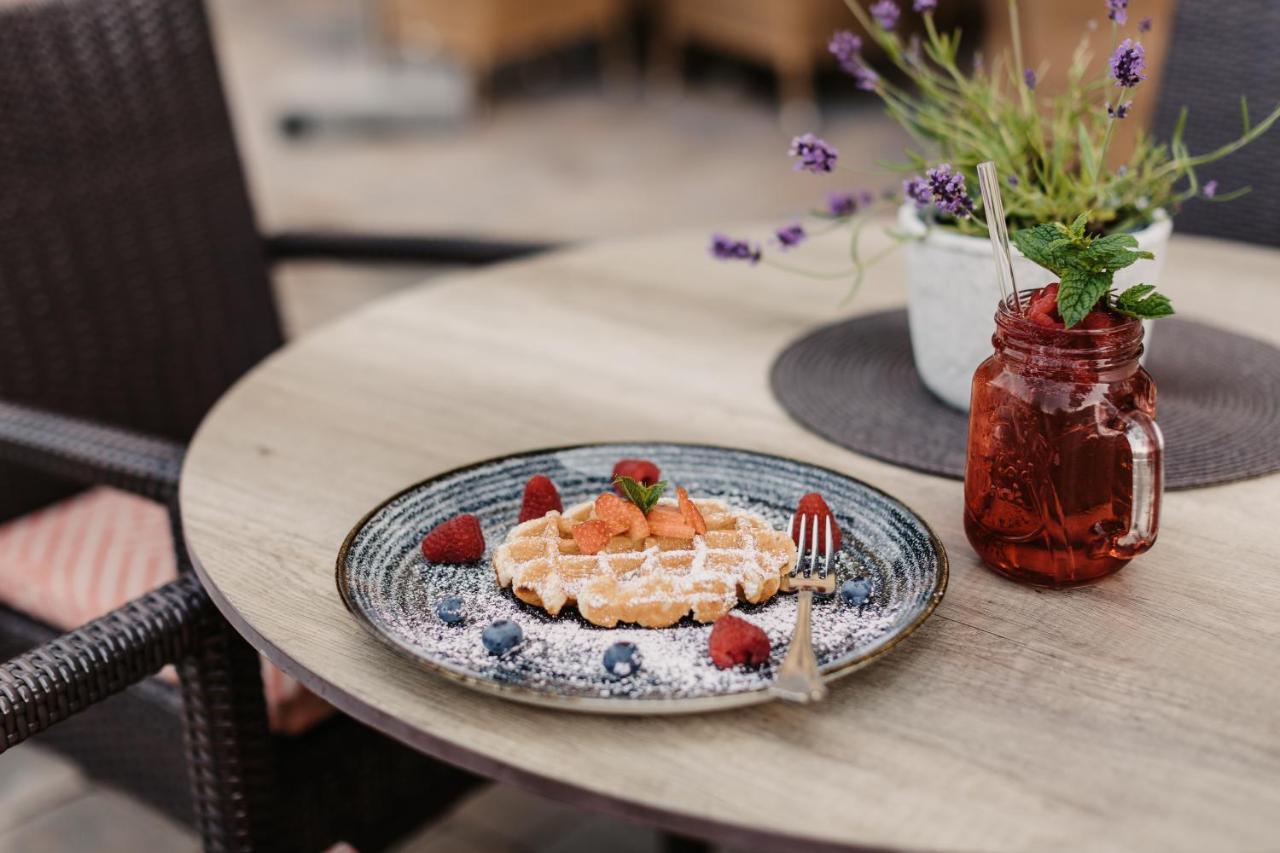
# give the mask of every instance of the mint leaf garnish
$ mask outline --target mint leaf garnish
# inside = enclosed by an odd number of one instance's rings
[[[1146,284],[1139,284],[1128,288],[1116,297],[1112,306],[1113,310],[1124,315],[1141,319],[1151,319],[1169,316],[1175,313],[1170,301],[1167,297],[1156,292],[1154,286]]]
[[[1092,309],[1097,302],[1108,293],[1111,285],[1111,275],[1072,269],[1068,269],[1062,273],[1057,299],[1058,311],[1066,327],[1071,328],[1082,320]]]
[[[1108,307],[1115,272],[1141,260],[1154,258],[1152,253],[1138,249],[1137,239],[1127,233],[1095,237],[1085,231],[1091,214],[1087,211],[1078,216],[1069,226],[1059,223],[1046,223],[1011,234],[1011,240],[1028,259],[1059,276],[1060,284],[1057,300],[1058,311],[1067,329],[1075,326],[1096,306]],[[1167,297],[1153,293],[1154,288],[1136,293],[1131,288],[1114,300],[1113,310],[1128,316],[1147,318],[1167,316],[1174,312]]]
[[[667,483],[663,481],[656,482],[651,486],[647,486],[627,476],[620,475],[614,479],[615,484],[621,488],[626,498],[636,505],[646,515],[658,501],[667,488]]]

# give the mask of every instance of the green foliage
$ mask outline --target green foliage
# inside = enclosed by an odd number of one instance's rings
[[[1112,309],[1124,315],[1143,319],[1151,319],[1169,316],[1175,313],[1168,298],[1156,292],[1154,286],[1140,283],[1125,290],[1113,300]]]
[[[1101,300],[1104,304],[1112,289],[1115,272],[1131,265],[1140,259],[1152,259],[1152,253],[1137,249],[1137,240],[1130,234],[1092,236],[1087,229],[1092,216],[1087,212],[1077,216],[1070,226],[1056,222],[1043,224],[1013,232],[1010,239],[1028,259],[1059,276],[1060,282],[1057,299],[1058,311],[1067,329],[1076,326]],[[1123,314],[1142,318],[1168,316],[1174,312],[1169,300],[1148,284],[1128,288],[1109,307]]]
[[[960,32],[938,32],[931,13],[924,14],[925,37],[918,43],[905,43],[897,34],[875,25],[859,0],[845,0],[862,27],[912,85],[906,87],[882,76],[875,86],[888,111],[917,141],[900,170],[916,172],[943,161],[962,172],[970,186],[977,186],[976,165],[993,159],[1002,175],[1016,180],[1001,190],[1011,231],[1066,220],[1078,210],[1091,210],[1085,229],[1094,234],[1119,234],[1146,226],[1157,208],[1173,212],[1201,191],[1195,169],[1227,156],[1265,133],[1280,117],[1280,106],[1256,124],[1251,120],[1247,103],[1241,100],[1241,136],[1215,150],[1193,156],[1183,143],[1184,114],[1168,143],[1157,142],[1142,132],[1125,166],[1115,170],[1106,168],[1106,155],[1116,122],[1106,110],[1129,99],[1132,90],[1115,88],[1108,76],[1108,56],[1094,56],[1083,37],[1067,69],[1036,68],[1042,82],[1056,74],[1064,75],[1066,86],[1042,85],[1035,92],[1023,81],[1023,68],[1037,65],[1033,59],[1024,63],[1017,27],[1018,0],[1008,0],[1014,49],[968,71],[959,68]],[[946,224],[964,233],[981,234],[985,227],[981,218],[945,219]],[[1248,189],[1218,196],[1213,201],[1232,199]],[[1123,37],[1113,24],[1113,42]]]
[[[649,487],[629,477],[620,475],[615,478],[614,483],[621,488],[626,498],[636,505],[641,511],[647,514],[658,501],[666,489],[668,484],[664,481],[660,481]]]

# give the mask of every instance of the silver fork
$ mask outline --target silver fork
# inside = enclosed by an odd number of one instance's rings
[[[798,702],[820,701],[828,691],[821,679],[811,641],[811,610],[814,593],[829,596],[835,592],[835,574],[830,570],[833,551],[833,537],[830,517],[825,518],[822,547],[819,542],[819,525],[815,516],[810,536],[806,536],[808,516],[800,516],[799,543],[796,563],[791,572],[783,576],[780,589],[785,592],[798,592],[797,617],[796,624],[787,654],[771,687],[771,692],[781,698]],[[788,536],[794,537],[796,518],[793,514],[788,525]],[[820,559],[822,568],[815,574]],[[808,567],[802,569],[807,555]]]

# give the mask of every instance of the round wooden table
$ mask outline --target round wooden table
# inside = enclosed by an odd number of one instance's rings
[[[1262,849],[1274,846],[1280,826],[1280,557],[1280,476],[1166,496],[1159,545],[1114,577],[1089,588],[1050,593],[1005,582],[978,564],[961,531],[961,483],[911,472],[844,451],[804,431],[780,410],[767,388],[767,368],[782,346],[817,323],[835,319],[843,285],[709,260],[702,232],[602,243],[429,283],[375,303],[287,346],[235,386],[204,421],[187,457],[180,496],[187,537],[206,585],[227,617],[260,651],[340,709],[436,757],[546,795],[682,831],[750,845],[837,845],[939,850],[1120,849]],[[933,618],[883,661],[836,684],[819,707],[774,704],[692,718],[609,718],[543,710],[481,695],[433,676],[379,644],[347,614],[335,589],[334,562],[342,538],[367,509],[408,484],[463,463],[529,448],[580,442],[647,439],[721,443],[786,455],[837,468],[899,496],[933,524],[951,554],[951,587]],[[1162,283],[1183,313],[1276,341],[1280,308],[1276,251],[1176,237]],[[897,255],[876,269],[847,312],[876,310],[903,302],[902,259]],[[815,245],[802,261],[830,269],[843,264],[844,241],[836,238]]]

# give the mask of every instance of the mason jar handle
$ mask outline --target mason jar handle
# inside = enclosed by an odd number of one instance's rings
[[[1148,550],[1154,544],[1157,537],[1160,507],[1163,488],[1164,462],[1163,457],[1164,443],[1161,431],[1155,420],[1141,410],[1120,413],[1126,424],[1125,435],[1131,449],[1132,469],[1131,517],[1128,531],[1115,539],[1112,548],[1112,555],[1119,558],[1131,558]]]

